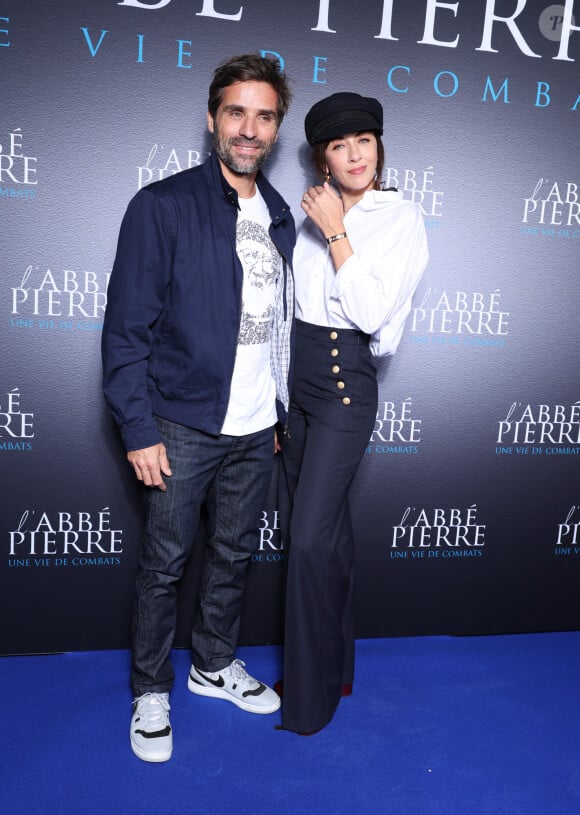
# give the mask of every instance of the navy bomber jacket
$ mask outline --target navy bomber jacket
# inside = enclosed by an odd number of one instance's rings
[[[153,414],[211,434],[219,434],[226,414],[235,359],[240,320],[243,270],[236,252],[237,193],[224,178],[217,157],[212,153],[205,163],[152,184],[139,191],[130,202],[121,225],[117,251],[109,286],[102,340],[103,390],[128,451],[152,446],[160,441]],[[293,312],[293,288],[291,284],[291,261],[295,238],[295,224],[288,205],[259,171],[256,182],[271,215],[270,235],[283,259],[284,282],[282,316],[274,321],[273,345],[281,334],[288,345]],[[278,418],[284,423],[288,393],[281,395],[278,387]],[[288,364],[289,348],[283,348],[280,354]],[[284,385],[286,392],[289,373],[286,366]]]

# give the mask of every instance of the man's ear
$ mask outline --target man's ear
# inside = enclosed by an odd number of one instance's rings
[[[208,110],[207,115],[207,124],[209,132],[213,134],[214,130],[214,120],[212,116]]]

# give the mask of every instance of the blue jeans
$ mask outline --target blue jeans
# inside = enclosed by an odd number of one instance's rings
[[[196,539],[201,509],[205,503],[208,521],[208,541],[199,582],[199,606],[192,630],[192,659],[197,668],[209,672],[220,670],[232,661],[237,642],[247,567],[256,548],[259,519],[272,474],[274,439],[273,428],[240,437],[221,435],[217,437],[156,417],[162,440],[167,450],[173,476],[165,478],[166,492],[151,488],[144,489],[145,527],[136,580],[136,591],[133,618],[132,688],[135,697],[147,692],[168,692],[173,685],[174,674],[170,659],[176,625],[178,584]]]

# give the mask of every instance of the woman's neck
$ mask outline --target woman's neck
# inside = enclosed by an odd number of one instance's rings
[[[360,201],[368,190],[353,195],[348,192],[341,190],[341,196],[343,201],[343,205],[345,214]]]

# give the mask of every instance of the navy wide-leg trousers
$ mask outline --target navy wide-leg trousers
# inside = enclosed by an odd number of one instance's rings
[[[348,502],[349,491],[373,429],[377,406],[376,372],[368,346],[369,337],[359,331],[317,326],[297,321],[295,376],[288,422],[288,433],[283,442],[283,474],[280,502],[283,535],[287,553],[287,573],[285,603],[283,728],[299,732],[309,732],[325,726],[331,719],[340,699],[341,684],[352,682],[354,666],[354,629],[353,608],[354,546]]]

